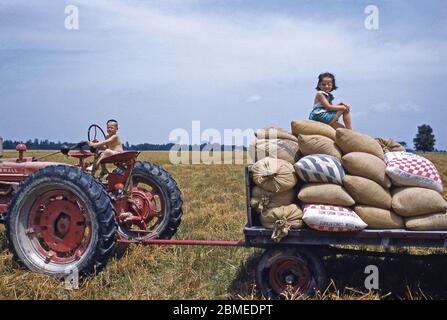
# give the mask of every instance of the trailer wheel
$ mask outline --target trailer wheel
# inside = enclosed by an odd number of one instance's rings
[[[265,251],[258,264],[256,274],[256,278],[257,284],[262,294],[267,298],[284,298],[288,295],[292,295],[293,297],[313,295],[317,290],[322,290],[326,282],[326,274],[321,259],[314,254],[309,249],[301,248],[296,249],[292,248],[272,248]]]
[[[15,258],[31,270],[59,278],[63,278],[74,273],[81,275],[92,275],[100,271],[106,264],[113,253],[116,239],[115,212],[108,195],[102,185],[90,175],[83,172],[77,167],[65,165],[47,166],[31,175],[22,182],[18,190],[14,194],[8,209],[6,225],[6,233],[10,249],[13,253]]]

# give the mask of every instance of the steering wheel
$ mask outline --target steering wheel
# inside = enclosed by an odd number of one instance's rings
[[[92,140],[97,140],[98,130],[102,133],[104,140],[106,139],[106,135],[104,131],[100,126],[96,124],[93,124],[89,126],[88,131],[88,141],[92,142],[94,141]],[[92,133],[93,131],[93,135]],[[92,138],[93,136],[93,139]]]
[[[100,126],[96,124],[91,124],[88,129],[88,133],[87,138],[88,136],[88,141],[92,142],[96,142],[98,141],[97,137],[98,135],[98,131],[101,133],[104,139],[103,140],[107,139],[106,138],[106,135],[104,131]],[[93,147],[90,147],[90,151],[94,153],[98,152],[97,151],[97,148]]]

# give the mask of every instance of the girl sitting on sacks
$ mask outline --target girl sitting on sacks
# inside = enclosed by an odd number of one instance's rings
[[[310,121],[311,120],[322,122],[328,124],[334,128],[343,128],[352,129],[350,113],[350,106],[347,104],[342,102],[335,105],[332,102],[334,98],[330,91],[336,90],[335,78],[333,74],[327,72],[319,75],[316,90],[318,90],[314,100],[314,106],[309,116]],[[344,125],[340,124],[338,120],[340,116],[343,116]]]

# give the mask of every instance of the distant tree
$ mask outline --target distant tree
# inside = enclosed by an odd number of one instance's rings
[[[397,142],[405,148],[407,148],[407,143],[404,141],[399,141]]]
[[[416,136],[413,140],[414,146],[417,152],[418,151],[429,152],[434,150],[434,146],[436,142],[435,136],[434,136],[432,128],[428,125],[423,124],[425,125],[418,126],[418,132]]]

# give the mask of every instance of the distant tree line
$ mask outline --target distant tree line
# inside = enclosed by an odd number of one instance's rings
[[[152,144],[148,143],[138,144],[130,144],[127,141],[124,145],[124,150],[152,151],[167,151],[171,150],[175,145],[176,149],[187,150],[199,150],[201,151],[206,148],[209,150],[211,149],[215,151],[230,151],[241,150],[245,151],[248,149],[244,146],[225,146],[217,144],[210,145],[205,143],[200,145],[177,145],[177,146],[173,143],[161,144]],[[59,150],[63,146],[71,146],[77,144],[70,142],[52,142],[47,139],[43,140],[36,139],[32,140],[30,139],[26,141],[10,140],[6,139],[3,143],[3,149],[15,149],[17,144],[22,143],[26,145],[28,150]]]
[[[10,140],[9,141],[8,139],[3,141],[3,148],[6,149],[15,149],[17,144],[21,144],[22,143],[26,145],[28,150],[56,150],[60,149],[63,145],[67,145],[69,146],[74,144],[75,143],[63,142],[53,142],[46,139],[44,140],[35,139],[33,140],[30,139],[26,141]]]
[[[178,150],[191,150],[199,151],[206,150],[223,151],[248,150],[245,146],[210,144],[204,143],[200,145],[176,145],[172,143],[162,144],[153,144],[149,143],[137,144],[130,144],[127,141],[124,145],[124,150],[153,151],[167,151],[172,150],[173,147]],[[436,141],[432,128],[428,125],[425,124],[418,127],[418,131],[413,141],[415,151],[430,152],[446,152],[443,150],[439,150],[434,147],[436,142]],[[59,150],[63,145],[70,146],[74,145],[77,143],[63,142],[52,142],[47,139],[43,140],[36,139],[32,140],[30,139],[24,142],[22,141],[4,140],[3,145],[3,149],[15,149],[16,145],[23,142],[29,150]],[[404,141],[399,141],[409,152],[414,151],[407,148],[407,143]]]

